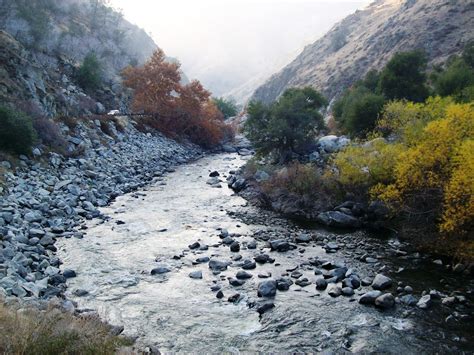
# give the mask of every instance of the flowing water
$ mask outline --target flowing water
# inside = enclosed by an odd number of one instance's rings
[[[315,280],[314,269],[304,261],[311,257],[344,262],[361,274],[374,275],[374,266],[351,259],[352,250],[347,249],[328,255],[316,242],[286,253],[270,253],[277,261],[273,264],[258,265],[256,270],[249,270],[254,276],[241,287],[231,287],[226,279],[240,270],[236,262],[219,275],[214,275],[206,264],[192,263],[196,258],[206,256],[227,261],[237,254],[220,244],[219,231],[222,227],[240,235],[235,238],[244,246],[240,252],[244,259],[253,257],[266,244],[259,240],[257,251],[244,248],[255,232],[285,235],[298,227],[247,205],[246,201],[236,195],[223,183],[220,189],[206,184],[210,171],[219,170],[222,181],[227,173],[244,163],[238,155],[223,154],[204,158],[196,162],[181,166],[143,191],[120,197],[110,206],[101,211],[111,219],[87,221],[87,233],[83,239],[70,239],[61,241],[59,255],[64,262],[63,268],[75,269],[78,277],[68,280],[68,296],[84,308],[94,309],[111,324],[125,326],[125,334],[137,337],[140,345],[153,345],[165,352],[195,352],[199,353],[260,351],[277,352],[315,352],[327,350],[339,352],[434,353],[473,351],[473,323],[465,319],[446,324],[445,318],[454,311],[437,306],[428,311],[399,305],[392,310],[382,311],[357,303],[358,296],[332,298],[324,291],[316,291],[314,284],[302,288],[293,284],[289,291],[277,292],[274,308],[261,316],[247,304],[257,299],[258,273],[269,272],[275,277],[297,266],[310,281]],[[428,262],[394,258],[387,256],[383,262],[392,270],[413,268],[413,272],[402,272],[393,279],[413,286],[416,292],[439,287],[442,278],[446,293],[459,289],[463,292],[472,288],[470,281],[457,278]],[[361,239],[373,250],[383,253],[383,245],[397,244],[397,240],[383,241],[360,232],[348,234],[321,230],[310,231],[333,239],[339,237]],[[195,241],[209,246],[208,250],[192,252],[187,247]],[[149,271],[158,266],[166,266],[172,271],[159,275],[151,275]],[[212,285],[220,285],[225,296],[220,301],[211,289]],[[227,298],[237,292],[241,294],[240,303],[228,303]],[[203,279],[191,279],[188,274],[199,269],[203,272]],[[260,224],[238,216],[242,215],[260,216]],[[77,289],[85,289],[89,294],[77,298],[72,292]],[[184,252],[185,256],[179,259],[172,258]],[[426,263],[428,270],[421,268]]]

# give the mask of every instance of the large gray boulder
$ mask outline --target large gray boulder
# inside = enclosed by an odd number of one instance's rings
[[[333,135],[330,135],[319,138],[318,143],[318,145],[321,151],[323,151],[327,153],[333,153],[339,151],[350,143],[350,139],[347,138],[342,136],[340,137]]]
[[[360,228],[361,224],[360,220],[350,215],[343,213],[339,211],[330,211],[324,212],[319,214],[316,219],[321,224],[332,227],[347,228]]]
[[[392,283],[392,280],[389,278],[381,274],[377,274],[374,279],[372,283],[372,288],[376,290],[383,290],[388,288],[391,287]]]

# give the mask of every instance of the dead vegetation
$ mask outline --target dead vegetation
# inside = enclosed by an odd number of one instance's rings
[[[78,317],[50,305],[46,310],[40,310],[36,308],[17,305],[10,305],[0,302],[0,353],[6,354],[115,354],[119,348],[131,345],[131,340],[111,334],[112,327],[102,322],[97,316],[89,317]]]

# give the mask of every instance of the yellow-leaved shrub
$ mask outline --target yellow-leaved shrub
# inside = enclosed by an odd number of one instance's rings
[[[388,183],[393,181],[393,171],[399,155],[403,151],[403,146],[399,144],[391,144],[382,138],[376,138],[362,145],[355,145],[349,146],[337,154],[334,159],[333,163],[337,171],[337,178],[340,184],[347,190],[358,190],[362,188],[366,188],[381,183]]]
[[[474,258],[474,243],[472,230],[474,222],[474,104],[456,104],[451,98],[430,98],[425,103],[417,104],[409,102],[395,101],[386,105],[383,116],[378,125],[378,130],[390,135],[390,143],[384,139],[378,138],[362,145],[349,146],[334,157],[333,162],[339,183],[347,190],[366,187],[372,200],[384,200],[396,215],[406,215],[414,224],[424,220],[437,228],[447,241],[455,241],[456,254],[469,258]],[[426,224],[425,231],[431,230]]]

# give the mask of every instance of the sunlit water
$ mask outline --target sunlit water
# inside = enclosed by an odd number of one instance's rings
[[[109,207],[101,211],[112,218],[103,224],[100,220],[89,221],[85,239],[71,239],[61,242],[59,254],[64,262],[63,267],[76,270],[78,276],[68,282],[68,296],[78,302],[80,307],[95,309],[113,325],[125,325],[125,334],[137,337],[140,345],[154,345],[164,352],[237,352],[242,351],[305,352],[330,351],[409,353],[457,352],[466,349],[472,350],[472,333],[467,325],[448,328],[444,323],[444,315],[437,311],[410,311],[402,306],[383,312],[357,303],[358,296],[331,298],[325,291],[317,292],[313,284],[304,288],[293,285],[289,291],[276,293],[275,307],[260,318],[257,312],[247,306],[247,300],[257,300],[256,286],[260,280],[256,274],[268,271],[275,277],[313,256],[339,261],[347,261],[347,254],[327,254],[317,245],[306,246],[304,255],[297,250],[272,254],[279,266],[267,264],[248,271],[254,275],[244,286],[235,288],[229,285],[226,278],[234,275],[239,269],[236,262],[220,275],[213,275],[206,264],[192,265],[198,256],[207,256],[229,261],[236,253],[231,253],[228,247],[219,245],[219,227],[243,235],[237,239],[242,245],[251,240],[252,231],[269,229],[285,233],[285,228],[273,226],[248,225],[228,214],[228,210],[257,212],[222,183],[222,188],[214,188],[206,184],[210,171],[218,170],[223,181],[227,173],[243,164],[242,159],[235,155],[216,155],[182,166],[140,193],[122,196]],[[432,275],[416,275],[416,280],[404,275],[404,281],[410,284],[417,284],[424,279],[422,287],[436,285],[438,278]],[[209,250],[196,254],[189,251],[188,245],[196,241],[209,245]],[[226,297],[219,301],[209,287],[216,284],[221,285]],[[150,275],[150,269],[164,265],[168,266],[172,271],[162,275]],[[244,258],[251,258],[266,244],[259,242],[257,250],[242,249],[240,253]],[[239,304],[227,303],[227,298],[237,292],[243,296]],[[314,271],[306,266],[299,269],[307,277],[314,282]],[[203,280],[190,279],[189,272],[203,270]],[[76,289],[85,289],[90,293],[83,297],[76,297],[71,293]],[[367,266],[355,260],[353,268],[364,271]],[[178,261],[172,258],[186,250],[186,256]],[[117,220],[126,222],[118,226]]]

